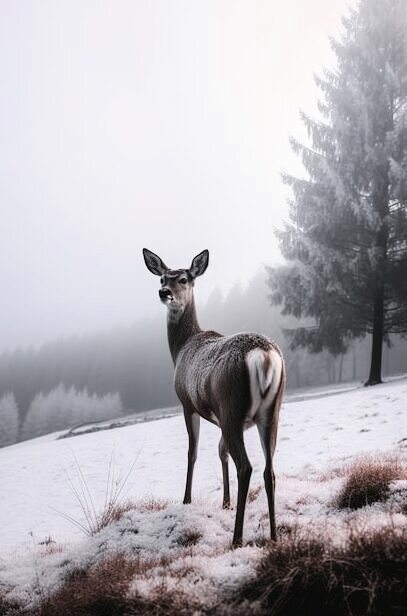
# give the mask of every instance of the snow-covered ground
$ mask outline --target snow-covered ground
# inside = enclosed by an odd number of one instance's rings
[[[261,552],[254,544],[233,552],[228,551],[234,522],[234,511],[221,511],[222,488],[220,464],[217,451],[220,432],[211,424],[202,420],[200,444],[193,489],[194,504],[188,507],[180,505],[183,494],[186,468],[187,436],[182,416],[82,435],[59,441],[52,435],[0,449],[0,542],[2,558],[0,562],[0,585],[12,586],[18,583],[18,596],[36,580],[43,579],[45,587],[54,584],[61,575],[61,562],[80,562],[95,556],[102,543],[107,550],[141,550],[151,555],[176,553],[182,549],[182,536],[189,531],[199,532],[199,551],[188,554],[190,569],[206,571],[195,585],[195,592],[207,592],[209,584],[224,585],[249,574]],[[323,473],[329,469],[343,467],[348,459],[360,453],[400,452],[407,451],[407,377],[378,386],[334,392],[326,391],[316,397],[284,402],[282,407],[275,465],[277,480],[277,523],[290,525],[298,521],[317,532],[329,525],[339,537],[349,520],[346,513],[332,514],[332,498],[341,486],[342,473]],[[91,494],[96,511],[102,509],[106,496],[109,468],[120,482],[132,468],[123,493],[130,500],[165,499],[170,503],[159,511],[139,508],[126,514],[121,521],[99,533],[97,537],[85,538],[80,530],[59,514],[66,514],[83,523],[84,516],[70,488],[70,483],[79,488],[78,464]],[[268,531],[264,490],[248,506],[244,535],[247,543],[259,543]],[[262,484],[263,457],[256,430],[252,428],[244,435],[253,470],[251,486]],[[361,509],[353,518],[357,524],[379,524],[388,519],[389,510],[379,505]],[[41,544],[49,537],[59,546],[56,553],[43,555],[47,548]],[[393,524],[404,525],[407,518],[395,509]],[[231,461],[232,495],[236,492],[235,470]],[[395,504],[401,488],[406,487],[400,484],[393,487]]]

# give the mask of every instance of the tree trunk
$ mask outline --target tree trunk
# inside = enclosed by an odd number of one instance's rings
[[[296,361],[294,365],[295,365],[296,386],[298,388],[302,387],[301,386],[301,378],[299,365],[297,361]]]
[[[389,346],[385,345],[383,349],[383,353],[384,375],[387,376],[390,374],[390,367],[389,369],[390,357]]]
[[[372,339],[371,362],[369,378],[365,384],[365,386],[375,385],[382,383],[381,375],[382,359],[383,338],[384,328],[384,290],[382,285],[377,291],[374,306],[373,328]]]
[[[333,358],[329,353],[327,360],[327,361],[328,383],[331,384],[335,383],[335,358]]]
[[[357,371],[356,354],[356,349],[354,346],[353,351],[353,367],[352,365],[353,371],[353,380],[355,381],[357,378]]]
[[[339,371],[338,382],[341,383],[342,383],[343,375],[343,368],[344,358],[344,354],[341,354],[340,359],[339,367]]]
[[[389,174],[388,161],[383,168],[378,168],[375,175],[376,187],[377,188],[373,197],[373,207],[376,213],[380,216],[381,224],[376,237],[376,247],[378,259],[376,268],[375,292],[374,296],[371,362],[369,378],[365,385],[374,385],[382,383],[381,375],[382,361],[382,354],[384,330],[384,307],[387,251],[388,231],[386,218],[389,212],[389,194],[388,190],[389,184]],[[389,131],[392,125],[390,121]]]

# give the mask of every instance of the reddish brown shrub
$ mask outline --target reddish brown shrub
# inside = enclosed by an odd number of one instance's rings
[[[169,504],[169,501],[162,499],[148,498],[150,499],[145,499],[138,502],[134,505],[134,509],[140,512],[156,512],[161,511],[167,508]]]
[[[379,461],[369,456],[365,456],[352,464],[342,487],[333,504],[340,509],[347,508],[356,509],[377,502],[386,500],[389,494],[389,486],[392,481],[405,477],[405,472],[401,464],[396,458],[385,457]]]
[[[353,535],[345,548],[339,548],[325,545],[322,541],[296,538],[283,540],[271,545],[258,567],[256,576],[242,587],[236,598],[216,607],[212,614],[227,616],[235,615],[264,616],[269,613],[275,616],[353,616],[378,615],[395,616],[401,614],[407,604],[407,532],[397,532],[392,528],[365,535]]]
[[[169,561],[162,558],[148,561],[137,558],[131,558],[123,554],[117,554],[91,567],[82,569],[76,569],[68,576],[63,586],[54,594],[44,601],[34,616],[122,616],[135,614],[159,616],[185,613],[184,609],[186,602],[181,593],[168,593],[163,589],[147,598],[135,594],[129,595],[129,587],[134,578],[147,573],[151,567],[168,565]]]

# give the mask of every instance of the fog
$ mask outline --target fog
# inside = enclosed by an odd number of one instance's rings
[[[279,177],[282,170],[302,173],[301,161],[290,151],[289,134],[305,138],[298,114],[300,108],[313,112],[316,96],[313,74],[332,61],[327,35],[339,33],[340,16],[349,4],[346,0],[228,1],[110,1],[54,0],[17,2],[0,1],[0,191],[2,234],[0,245],[0,279],[2,294],[0,329],[0,350],[41,343],[57,337],[106,329],[165,313],[158,300],[157,281],[145,268],[141,255],[143,245],[160,254],[170,267],[187,267],[195,254],[209,247],[210,267],[197,286],[198,306],[218,286],[227,292],[238,279],[244,283],[265,263],[276,263],[280,258],[272,227],[280,225],[287,214],[287,191]]]

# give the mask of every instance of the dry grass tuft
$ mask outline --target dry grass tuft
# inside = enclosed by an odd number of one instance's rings
[[[54,594],[43,602],[33,616],[130,616],[134,614],[160,616],[165,615],[185,614],[185,598],[179,593],[169,593],[163,588],[148,598],[134,594],[129,594],[129,588],[135,577],[147,574],[150,569],[159,565],[163,566],[168,565],[168,560],[159,559],[148,561],[137,558],[132,558],[124,554],[118,554],[86,569],[77,569],[70,573],[62,587]]]
[[[322,472],[317,475],[317,480],[321,482],[325,482],[334,479],[344,477],[347,473],[349,469],[349,464],[344,463],[340,465],[333,466]]]
[[[168,588],[164,579],[158,585],[157,570],[166,572],[177,557],[147,559],[122,553],[106,557],[102,562],[71,571],[58,591],[49,597],[42,596],[40,608],[29,613],[33,616],[168,616],[182,616],[189,614],[212,616],[315,616],[323,615],[336,616],[399,616],[407,603],[407,529],[395,529],[391,527],[367,534],[353,529],[345,546],[337,547],[318,538],[304,538],[295,527],[280,528],[280,541],[266,544],[255,575],[232,593],[226,590],[221,601],[215,606],[209,605],[204,596],[200,604],[194,592],[186,594]],[[185,566],[176,567],[176,576],[181,579],[194,573],[185,560]],[[0,614],[9,616],[18,612],[8,612],[3,608],[0,595]],[[146,582],[153,580],[152,590],[146,595]],[[142,582],[143,594],[137,592],[138,581]],[[185,545],[189,545],[190,535],[186,533]]]
[[[150,499],[145,499],[140,501],[135,504],[134,509],[140,512],[157,512],[162,511],[168,507],[170,501],[163,499],[148,498]]]
[[[262,487],[260,483],[249,490],[247,499],[249,503],[251,503],[255,501],[258,497],[262,489]]]
[[[340,548],[327,545],[318,539],[286,538],[275,544],[271,544],[258,567],[256,576],[241,589],[237,598],[216,608],[213,613],[225,616],[237,615],[264,616],[269,613],[275,616],[316,616],[328,614],[332,616],[359,616],[384,614],[391,616],[402,613],[407,603],[407,532],[399,533],[390,528],[369,534],[356,534],[351,537],[346,547]]]
[[[348,473],[343,485],[333,504],[340,509],[350,508],[351,509],[357,509],[373,503],[386,500],[389,494],[389,487],[391,482],[405,477],[405,471],[399,460],[394,457],[385,457],[381,460],[377,460],[370,456],[364,456],[358,460],[349,467]]]
[[[191,529],[186,529],[177,539],[177,544],[183,547],[189,547],[197,544],[202,537],[202,533],[198,531]]]
[[[130,500],[126,500],[126,501],[115,503],[108,513],[107,519],[103,521],[103,527],[115,522],[119,521],[124,515],[130,511],[133,511],[137,509],[137,504]]]
[[[37,616],[49,616],[56,614],[63,616],[70,614],[77,614],[77,616],[96,614],[107,615],[112,606],[112,601],[118,601],[126,594],[132,578],[139,572],[139,560],[131,559],[122,554],[118,554],[88,569],[84,568],[76,569],[69,574],[65,582],[57,592],[44,601]]]
[[[39,556],[44,557],[58,553],[62,553],[64,550],[64,545],[55,541],[50,535],[38,543],[40,547]]]
[[[51,555],[56,554],[62,554],[64,551],[65,547],[61,544],[53,543],[55,544],[50,544],[45,547],[40,553],[40,556],[44,558]]]
[[[126,476],[116,475],[114,455],[114,450],[113,450],[109,461],[106,485],[104,506],[101,511],[97,512],[95,505],[87,480],[81,467],[76,457],[72,451],[75,464],[76,476],[73,480],[67,473],[67,478],[68,484],[83,514],[84,521],[81,521],[70,515],[61,511],[55,510],[60,516],[74,525],[85,534],[89,536],[94,536],[104,528],[117,521],[127,512],[134,508],[132,502],[125,499],[126,494],[125,489],[138,458],[138,455],[125,475]]]
[[[107,526],[122,519],[123,516],[130,511],[136,511],[140,513],[162,511],[168,507],[168,501],[150,498],[137,502],[130,500],[120,501],[108,500],[108,504],[97,518],[91,534],[95,534]]]
[[[0,592],[0,616],[6,616],[7,612],[8,611],[9,611],[11,606],[6,601],[2,592]]]
[[[16,616],[22,613],[20,604],[15,600],[10,601],[6,596],[6,590],[2,589],[0,592],[0,616]],[[29,614],[26,610],[23,614]]]

